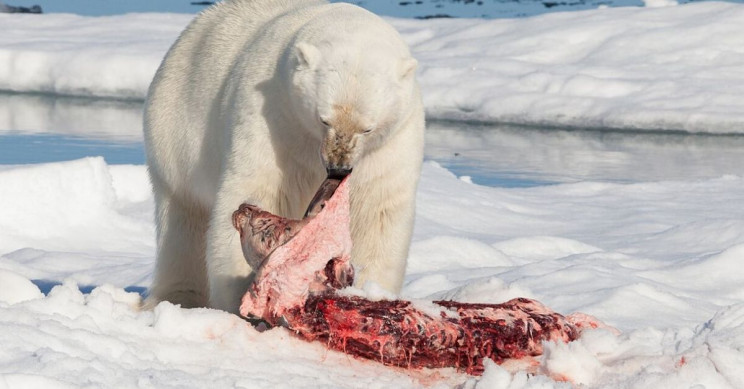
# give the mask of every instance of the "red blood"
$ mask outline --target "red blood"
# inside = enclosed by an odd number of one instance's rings
[[[290,329],[300,336],[311,341],[320,341],[333,349],[394,366],[414,368],[454,367],[470,374],[481,374],[483,370],[483,358],[489,358],[499,363],[508,358],[519,358],[542,354],[542,341],[570,341],[577,338],[579,332],[559,314],[550,312],[543,306],[534,300],[519,298],[500,304],[470,304],[447,301],[434,302],[444,310],[439,317],[433,317],[413,306],[411,302],[398,300],[388,301],[372,301],[359,297],[341,296],[331,291],[322,294],[309,296],[304,305],[286,311],[284,317]]]
[[[348,189],[344,180],[333,193],[326,181],[308,210],[309,216],[301,221],[283,219],[252,207],[242,206],[233,216],[247,258],[260,264],[253,284],[242,300],[241,313],[247,317],[259,317],[273,325],[283,325],[307,341],[319,341],[333,349],[393,366],[412,368],[429,368],[452,367],[470,374],[482,374],[485,357],[500,363],[506,359],[541,355],[543,341],[570,341],[578,338],[580,323],[576,324],[534,300],[519,298],[500,304],[473,304],[436,300],[434,308],[419,309],[411,302],[399,300],[374,301],[361,297],[339,294],[338,290],[351,285],[354,272],[350,265],[349,204]],[[277,229],[267,226],[273,219]],[[260,218],[260,222],[251,222],[253,218]],[[328,199],[323,205],[316,203]]]

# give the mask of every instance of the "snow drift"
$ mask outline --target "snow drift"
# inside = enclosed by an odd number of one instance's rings
[[[605,330],[588,330],[571,345],[547,344],[540,374],[531,376],[488,363],[479,382],[450,370],[426,370],[419,374],[365,362],[296,339],[280,328],[259,334],[238,317],[209,309],[185,310],[164,302],[153,312],[137,312],[140,295],[125,290],[143,290],[149,283],[154,257],[152,200],[144,166],[107,165],[100,157],[60,163],[5,167],[0,172],[0,285],[0,343],[0,387],[244,387],[446,387],[465,382],[467,387],[526,388],[566,388],[570,385],[548,378],[562,376],[592,388],[642,388],[671,389],[698,384],[718,388],[741,388],[744,378],[740,367],[744,359],[744,283],[739,269],[744,250],[744,178],[733,176],[701,180],[622,184],[589,182],[514,189],[481,187],[461,180],[436,164],[425,163],[418,198],[418,214],[403,298],[498,303],[519,295],[539,299],[560,312],[582,311],[598,317],[624,332],[618,337]],[[377,292],[373,285],[366,286],[368,296]]]

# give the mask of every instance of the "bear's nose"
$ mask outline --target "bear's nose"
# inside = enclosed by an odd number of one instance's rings
[[[347,166],[329,166],[327,169],[328,176],[326,177],[329,179],[333,179],[342,180],[352,172],[352,168]]]

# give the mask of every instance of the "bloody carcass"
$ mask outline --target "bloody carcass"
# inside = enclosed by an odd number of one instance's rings
[[[544,341],[570,341],[576,339],[586,322],[577,322],[551,311],[537,301],[520,297],[501,304],[474,304],[449,301],[437,301],[427,304],[398,300],[371,300],[342,290],[352,284],[354,271],[350,264],[351,240],[349,230],[349,189],[345,182],[329,179],[324,182],[311,204],[304,219],[296,220],[282,218],[245,203],[233,214],[233,224],[240,233],[244,255],[256,271],[255,279],[242,301],[240,312],[247,317],[259,317],[274,326],[284,326],[308,341],[319,341],[333,349],[390,365],[412,368],[452,367],[470,374],[482,374],[484,359],[489,358],[500,364],[504,359],[541,355]]]

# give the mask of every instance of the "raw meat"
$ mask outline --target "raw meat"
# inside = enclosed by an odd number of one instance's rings
[[[597,326],[582,317],[575,323],[534,300],[519,298],[500,304],[472,304],[449,301],[439,301],[419,307],[408,301],[396,300],[374,301],[339,291],[353,282],[353,269],[350,264],[349,199],[346,181],[326,180],[308,209],[307,216],[302,220],[283,219],[245,203],[233,216],[233,223],[240,233],[243,250],[247,260],[258,269],[254,281],[243,299],[240,311],[246,317],[259,317],[274,326],[282,325],[308,341],[319,341],[333,349],[398,367],[421,368],[453,367],[471,374],[481,374],[485,357],[501,364],[505,359],[541,355],[543,341],[570,341],[577,338],[581,328]]]

